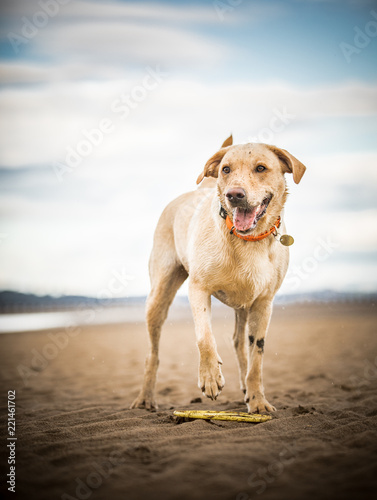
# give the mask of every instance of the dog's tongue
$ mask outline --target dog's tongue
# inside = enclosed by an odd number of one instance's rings
[[[234,215],[233,223],[235,227],[238,231],[246,231],[250,229],[254,225],[256,217],[261,206],[258,206],[249,211],[240,208],[236,208]]]

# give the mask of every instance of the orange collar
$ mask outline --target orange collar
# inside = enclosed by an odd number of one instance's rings
[[[276,220],[275,224],[267,231],[258,235],[242,235],[236,232],[236,231],[233,224],[228,215],[227,215],[225,221],[226,219],[226,224],[229,230],[230,230],[230,234],[233,234],[239,238],[246,241],[259,241],[267,237],[273,233],[276,232],[277,234],[277,229],[278,229],[281,223],[281,219],[279,216]]]

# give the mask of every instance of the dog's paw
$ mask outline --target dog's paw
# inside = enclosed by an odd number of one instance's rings
[[[142,392],[139,395],[133,402],[130,406],[130,409],[139,408],[145,409],[150,411],[157,410],[158,406],[154,399],[152,395],[147,395]]]
[[[224,386],[225,382],[221,369],[220,365],[221,361],[216,361],[212,363],[201,363],[199,370],[199,380],[198,384],[204,395],[213,400],[217,398]]]
[[[248,413],[256,413],[271,412],[276,411],[276,408],[267,401],[263,394],[259,394],[261,395],[255,394],[250,397],[246,393],[245,399],[246,405],[247,403]]]

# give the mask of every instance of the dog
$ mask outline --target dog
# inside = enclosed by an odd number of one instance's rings
[[[234,145],[231,135],[207,162],[196,183],[202,184],[197,190],[181,195],[167,206],[160,217],[155,233],[149,265],[151,289],[146,306],[146,320],[150,343],[150,349],[146,362],[143,386],[131,408],[157,409],[154,394],[158,364],[159,341],[162,327],[175,294],[185,280],[189,277],[189,299],[194,320],[199,359],[199,388],[208,398],[217,399],[225,383],[221,368],[222,363],[211,327],[211,295],[235,310],[235,326],[233,341],[239,368],[240,383],[249,413],[273,412],[275,408],[265,398],[262,375],[264,345],[272,311],[273,299],[286,274],[289,260],[289,245],[294,239],[287,235],[280,236],[285,230],[283,209],[287,196],[285,174],[292,174],[295,184],[299,183],[307,167],[285,150],[266,144],[250,144]]]

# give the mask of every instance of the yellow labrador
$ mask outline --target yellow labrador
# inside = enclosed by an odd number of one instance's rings
[[[208,161],[197,180],[199,185],[205,177],[217,178],[204,180],[202,188],[183,195],[171,202],[162,213],[156,229],[150,263],[151,291],[147,301],[146,318],[150,341],[150,351],[146,361],[144,381],[140,394],[130,407],[157,408],[154,396],[161,328],[177,290],[189,275],[189,298],[194,319],[199,357],[199,387],[208,398],[216,399],[224,385],[220,359],[211,326],[211,295],[235,310],[234,345],[238,361],[241,387],[249,413],[276,410],[265,398],[262,377],[264,343],[271,316],[273,299],[283,280],[288,267],[289,251],[279,240],[277,232],[284,233],[283,208],[288,195],[284,175],[291,172],[295,183],[299,183],[305,171],[305,166],[288,152],[273,146],[262,144],[232,145],[233,141],[231,136]],[[288,236],[283,243],[290,243]]]

